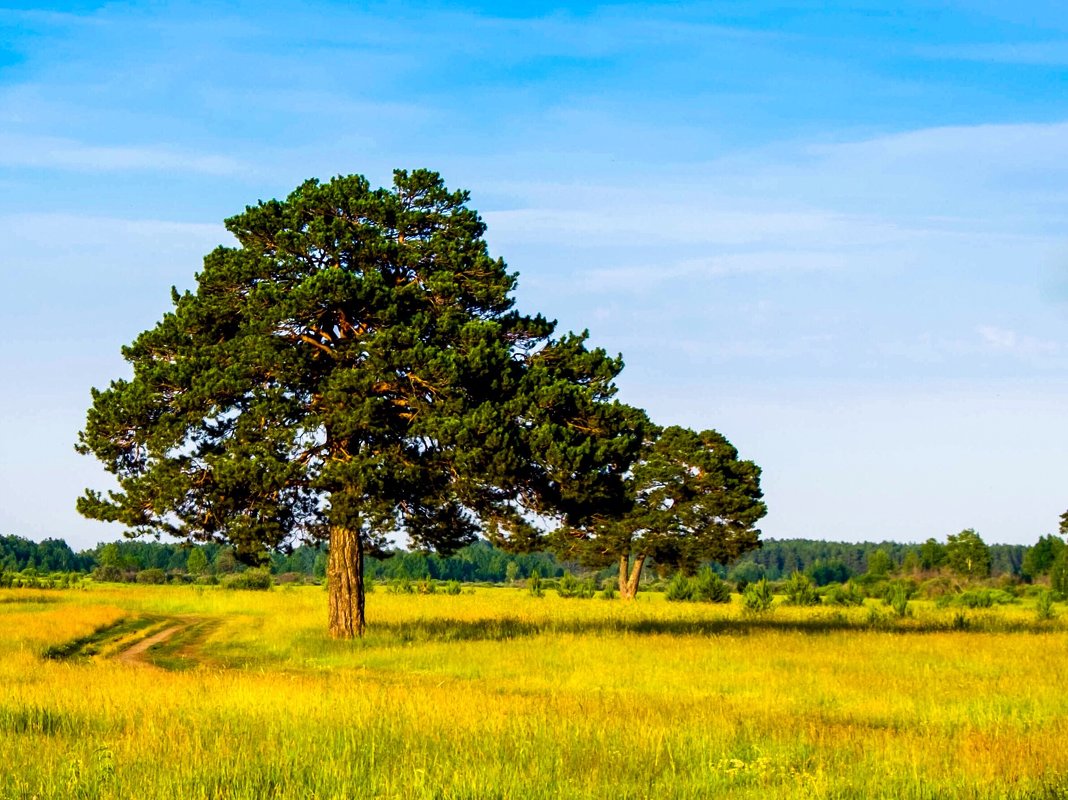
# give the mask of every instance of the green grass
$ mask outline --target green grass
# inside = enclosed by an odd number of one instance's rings
[[[953,631],[954,610],[914,600],[912,617],[898,618],[880,604],[842,609],[775,607],[768,616],[744,615],[736,596],[730,605],[673,604],[651,594],[633,603],[534,597],[518,589],[478,589],[474,594],[418,596],[377,592],[369,597],[370,632],[362,642],[335,642],[325,635],[326,595],[319,587],[286,587],[263,593],[177,587],[99,586],[86,591],[50,592],[62,600],[41,608],[27,592],[0,593],[0,797],[203,798],[556,798],[768,798],[1068,797],[1068,701],[1059,681],[1068,632],[1059,619],[1039,621],[1031,602],[967,611],[968,629]],[[119,620],[153,620],[138,636],[178,618],[191,624],[146,654],[147,665],[128,665],[102,654],[69,660],[42,659],[49,648],[92,637]]]

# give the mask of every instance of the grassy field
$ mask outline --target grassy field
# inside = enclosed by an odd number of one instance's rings
[[[776,608],[768,617],[746,617],[738,605],[669,604],[658,594],[631,602],[531,597],[515,588],[483,589],[457,596],[372,594],[369,598],[370,635],[360,643],[338,643],[325,637],[326,597],[321,587],[291,587],[256,593],[201,588],[100,585],[81,590],[0,592],[0,798],[494,798],[700,798],[945,798],[1068,797],[1068,694],[1062,690],[1068,631],[1061,619],[1039,623],[1027,602],[992,610],[960,612],[913,602],[913,616],[898,620],[879,604],[845,610]],[[135,642],[160,633],[167,637],[135,659],[121,656]]]

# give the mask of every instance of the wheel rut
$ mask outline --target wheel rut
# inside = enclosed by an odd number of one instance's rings
[[[203,641],[220,623],[217,619],[194,617],[173,617],[154,615],[142,615],[125,618],[97,630],[86,636],[50,647],[42,656],[52,660],[87,660],[108,659],[130,666],[151,666],[168,670],[181,670],[193,668],[206,661],[200,649]]]
[[[150,648],[165,642],[176,634],[190,627],[192,623],[188,622],[183,624],[179,624],[168,627],[135,643],[119,652],[116,657],[118,661],[125,664],[140,665],[152,663],[146,658]]]

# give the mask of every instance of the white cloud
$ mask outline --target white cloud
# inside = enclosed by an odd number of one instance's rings
[[[0,166],[19,168],[36,168],[96,172],[126,171],[187,172],[217,176],[230,176],[254,172],[252,168],[236,159],[222,155],[197,153],[164,146],[99,146],[64,138],[8,135],[0,135]]]
[[[0,216],[0,235],[6,243],[4,258],[6,267],[18,265],[24,258],[30,268],[41,259],[48,261],[77,254],[83,259],[88,255],[127,253],[132,260],[141,260],[146,250],[158,253],[195,252],[201,256],[221,243],[234,241],[223,225],[162,220],[143,220],[72,214],[26,213]]]
[[[995,326],[989,325],[982,325],[977,330],[979,335],[986,348],[991,351],[1010,355],[1030,360],[1054,357],[1060,355],[1064,350],[1064,346],[1060,343],[1031,336]]]
[[[936,60],[954,60],[1039,66],[1059,66],[1068,65],[1068,41],[1031,41],[1029,42],[994,42],[920,47],[916,49],[917,55]]]

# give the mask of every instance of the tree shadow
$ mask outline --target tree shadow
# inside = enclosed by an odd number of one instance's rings
[[[406,642],[505,641],[551,634],[600,636],[613,635],[654,636],[744,636],[768,632],[792,633],[819,636],[842,632],[875,632],[902,635],[923,635],[950,632],[989,633],[1040,633],[1054,630],[1050,625],[1023,621],[976,618],[961,626],[959,619],[935,619],[919,621],[911,618],[898,618],[888,614],[864,618],[851,618],[843,614],[824,614],[805,619],[787,619],[766,615],[698,620],[658,619],[632,619],[556,620],[531,621],[513,617],[490,617],[479,619],[436,618],[371,624],[372,633],[385,639]]]

